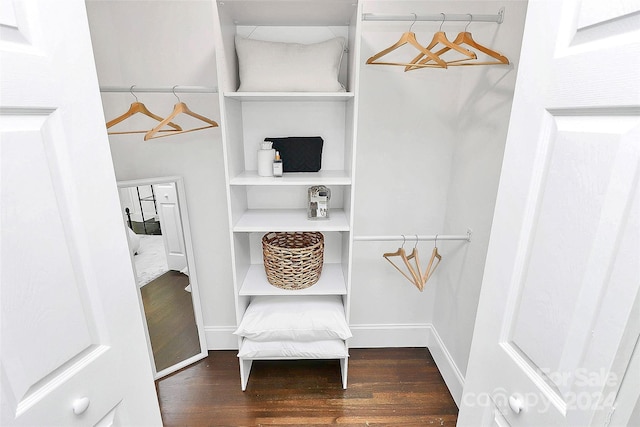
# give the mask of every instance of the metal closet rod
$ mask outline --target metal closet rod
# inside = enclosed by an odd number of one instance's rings
[[[428,241],[443,240],[462,240],[470,242],[471,240],[472,231],[468,230],[466,234],[462,235],[417,235],[413,234],[397,235],[382,235],[378,236],[374,235],[354,236],[354,241],[404,241],[408,242],[415,241]]]
[[[135,86],[100,86],[100,92],[135,93],[218,93],[218,87],[196,86],[183,86],[159,87],[146,87],[133,85]]]
[[[504,8],[501,8],[497,14],[444,14],[444,18],[442,13],[425,15],[417,15],[413,14],[403,15],[394,15],[370,13],[363,13],[362,20],[365,21],[428,21],[447,22],[452,21],[475,22],[491,22],[501,24],[504,20]]]

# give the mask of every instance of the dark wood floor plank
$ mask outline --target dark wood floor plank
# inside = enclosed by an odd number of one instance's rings
[[[193,307],[191,292],[185,291],[185,287],[189,284],[189,277],[177,271],[168,271],[141,288],[142,300],[156,367],[158,372],[197,354],[201,351]]]
[[[255,361],[246,391],[241,392],[238,363],[235,351],[210,351],[208,357],[194,365],[158,381],[157,386],[163,419],[165,426],[319,426],[330,425],[353,426],[455,426],[458,410],[428,350],[424,348],[391,348],[387,349],[350,349],[348,388],[342,390],[339,363],[333,360],[277,361]]]

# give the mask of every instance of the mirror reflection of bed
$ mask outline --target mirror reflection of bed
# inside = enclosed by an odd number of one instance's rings
[[[132,257],[146,322],[148,335],[157,378],[179,369],[185,362],[201,354],[203,350],[194,308],[192,283],[187,255],[186,239],[183,224],[176,182],[171,181],[150,183],[142,181],[131,185],[119,184],[119,192],[123,215],[126,223]]]

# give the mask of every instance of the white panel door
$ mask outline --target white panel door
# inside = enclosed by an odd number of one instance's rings
[[[155,184],[154,189],[156,196],[156,201],[162,232],[168,268],[175,271],[183,271],[187,266],[187,262],[185,250],[185,244],[176,188],[174,183],[167,183],[165,184]]]
[[[596,0],[554,2],[533,0],[529,3],[517,84],[484,278],[458,425],[565,426],[606,425],[612,418],[621,386],[627,381],[639,388],[639,378],[625,378],[639,333],[640,237],[640,4],[636,1],[601,2]]]
[[[162,425],[136,295],[136,289],[119,204],[98,89],[85,8],[82,0],[4,1],[0,1],[0,61],[2,68],[0,79],[0,179],[1,201],[0,231],[1,311],[0,356],[1,393],[0,425],[7,426]]]

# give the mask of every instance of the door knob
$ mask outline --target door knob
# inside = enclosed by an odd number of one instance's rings
[[[524,405],[523,401],[521,397],[516,395],[513,395],[509,397],[509,405],[512,411],[518,414],[524,409]]]
[[[88,408],[90,404],[90,399],[87,397],[82,397],[73,401],[72,408],[75,415],[80,415],[85,412]]]

